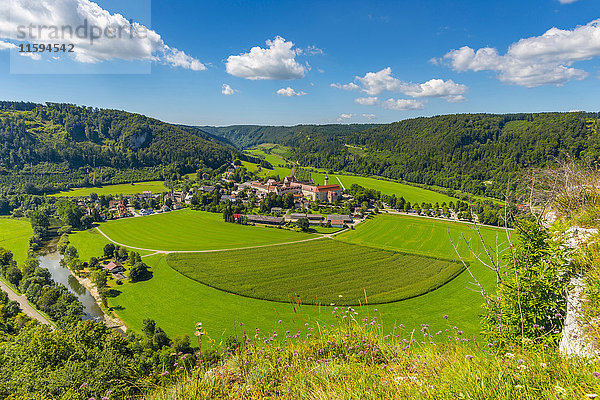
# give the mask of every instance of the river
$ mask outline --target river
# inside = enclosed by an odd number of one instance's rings
[[[56,250],[56,243],[51,243],[46,244],[45,250],[38,258],[40,262],[40,266],[48,269],[51,274],[53,279],[56,283],[64,285],[67,289],[77,297],[84,307],[84,320],[93,320],[98,321],[103,318],[103,313],[101,309],[94,298],[86,288],[78,282],[76,278],[71,273],[68,268],[61,264],[62,256]]]

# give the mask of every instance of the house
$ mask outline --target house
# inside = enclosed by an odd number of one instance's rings
[[[270,211],[271,213],[276,214],[282,214],[283,212],[283,208],[279,207],[272,207]]]
[[[253,215],[247,214],[249,215],[245,215],[245,217],[248,223],[253,223],[273,225],[282,225],[286,222],[285,221],[283,217],[274,217],[258,215]]]
[[[140,215],[151,215],[153,212],[153,210],[149,209],[142,209],[139,211]]]
[[[322,215],[320,214],[316,214],[296,213],[292,213],[290,214],[285,216],[286,221],[291,222],[297,222],[299,219],[304,218],[308,219],[310,224],[320,224],[322,220]]]
[[[121,273],[125,271],[125,269],[121,263],[111,261],[103,267],[106,271],[112,274],[114,274]]]
[[[331,214],[327,216],[328,221],[332,221],[331,222],[333,225],[333,221],[340,221],[343,223],[352,223],[353,221],[352,217],[351,217],[347,215],[339,215]]]
[[[143,191],[142,193],[142,197],[148,199],[152,197],[152,191]]]
[[[337,228],[343,228],[344,226],[344,221],[340,220],[331,220],[331,226]]]
[[[187,193],[187,196],[186,194],[184,201],[186,202],[184,203],[190,205],[193,197],[193,194],[190,192],[191,193]]]
[[[170,209],[167,205],[163,205],[161,208],[162,213],[163,212],[167,212],[171,210]]]

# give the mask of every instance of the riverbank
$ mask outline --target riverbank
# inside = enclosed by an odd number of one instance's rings
[[[96,301],[98,305],[102,310],[102,316],[104,324],[108,327],[115,330],[120,331],[120,333],[125,334],[128,328],[119,318],[113,315],[108,315],[105,309],[102,305],[100,296],[96,287],[89,278],[85,278],[78,276],[69,270],[71,274],[81,285],[87,289],[90,294]]]

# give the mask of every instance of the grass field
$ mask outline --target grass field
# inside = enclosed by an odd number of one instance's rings
[[[29,239],[33,234],[29,220],[24,218],[18,219],[6,217],[0,217],[0,247],[12,251],[14,260],[19,264],[27,258],[27,253],[29,246]]]
[[[186,276],[212,287],[249,297],[285,302],[298,301],[307,304],[320,304],[357,305],[365,302],[365,291],[372,304],[398,301],[423,294],[442,286],[462,271],[462,263],[350,244],[330,239],[314,241],[281,246],[214,253],[172,253],[166,258],[169,265]]]
[[[136,194],[145,191],[151,191],[154,193],[161,193],[168,190],[164,186],[163,181],[148,181],[144,182],[130,183],[124,184],[108,185],[97,187],[91,187],[77,188],[50,195],[56,197],[73,197],[88,196],[92,193],[95,193],[99,195],[106,195],[110,194],[114,195],[123,194]]]
[[[149,216],[123,219],[108,222],[101,225],[100,229],[114,241],[134,247],[149,249],[173,251],[204,250],[234,248],[289,242],[307,239],[313,237],[308,234],[275,228],[243,225],[225,223],[220,214],[185,209],[183,210]]]
[[[153,278],[144,282],[123,285],[119,296],[108,300],[127,325],[139,332],[143,318],[153,318],[169,335],[180,334],[193,334],[195,322],[202,322],[213,338],[225,337],[240,331],[239,323],[244,322],[244,329],[251,330],[258,328],[264,331],[273,328],[295,330],[301,329],[306,320],[317,320],[321,323],[332,323],[331,308],[305,305],[298,308],[288,304],[255,299],[232,294],[206,286],[183,275],[168,266],[164,256],[157,255],[144,258],[154,274]],[[450,282],[427,294],[402,301],[361,308],[358,312],[375,314],[387,330],[394,324],[402,323],[409,329],[420,329],[420,324],[430,324],[433,331],[455,325],[464,331],[466,337],[478,337],[482,299],[468,274],[464,272]],[[470,225],[427,219],[415,221],[417,217],[382,215],[361,225],[355,230],[340,235],[339,240],[419,254],[429,254],[447,258],[456,257],[448,240],[448,230],[453,237],[473,233]],[[489,286],[495,281],[493,274],[478,263],[472,262],[472,271],[484,285]],[[175,227],[164,223],[170,231],[189,232],[197,222],[184,217]],[[96,240],[100,243],[103,239],[88,231],[74,234],[83,241]],[[495,242],[495,230],[484,227],[483,234],[487,242]],[[152,216],[128,220],[143,222],[159,216]],[[140,227],[135,229],[136,235],[145,235],[147,231]],[[248,229],[267,230],[272,228],[244,227]],[[389,235],[395,236],[397,240],[384,240]],[[192,215],[192,210],[178,213]],[[270,252],[279,246],[263,249]],[[441,318],[445,314],[450,316],[448,320]],[[311,237],[298,233],[299,237]],[[404,241],[403,235],[411,239]],[[102,225],[108,227],[113,222]],[[275,232],[293,234],[293,232]],[[399,229],[402,235],[395,233]]]
[[[99,257],[103,255],[103,249],[106,244],[111,242],[103,236],[95,229],[89,229],[91,230],[73,232],[73,233],[69,235],[69,241],[78,251],[79,257],[83,260],[87,261],[91,257]],[[152,253],[147,251],[139,250],[133,250],[143,256]]]

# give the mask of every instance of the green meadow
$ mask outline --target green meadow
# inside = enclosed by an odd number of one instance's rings
[[[405,215],[381,214],[357,226],[355,230],[346,231],[336,236],[337,239],[345,242],[429,256],[449,258],[459,261],[461,256],[465,261],[470,262],[473,268],[481,272],[482,284],[492,285],[494,276],[477,261],[473,253],[477,254],[483,261],[487,259],[485,248],[472,224]],[[506,233],[501,229],[484,226],[480,228],[480,233],[492,256],[496,257],[496,243],[504,250],[507,246],[507,240]],[[460,257],[456,254],[450,238],[457,247]]]
[[[92,257],[99,257],[103,255],[104,246],[109,243],[110,243],[97,229],[93,228],[88,230],[74,232],[69,235],[69,242],[78,250],[78,254],[81,259],[85,261],[89,260]],[[143,256],[148,254],[152,254],[153,252],[138,250],[133,250]]]
[[[170,266],[184,275],[212,287],[249,297],[283,302],[296,301],[306,304],[318,304],[357,305],[365,302],[365,292],[372,304],[397,301],[421,295],[442,286],[461,272],[464,267],[458,262],[351,244],[329,239],[312,241],[279,246],[212,253],[172,253],[167,256],[167,261]]]
[[[117,289],[122,292],[117,296],[109,299],[109,303],[128,326],[139,331],[144,318],[151,317],[170,334],[193,334],[195,322],[202,322],[211,336],[218,338],[231,335],[243,329],[281,329],[298,330],[307,320],[316,320],[323,324],[332,322],[330,307],[277,302],[242,296],[216,289],[189,278],[169,266],[166,255],[155,255],[144,258],[153,271],[153,279],[133,284],[127,283]],[[400,301],[358,308],[364,313],[376,314],[381,322],[389,329],[395,324],[403,324],[409,329],[419,329],[421,324],[430,324],[432,329],[444,329],[456,325],[470,337],[478,337],[480,307],[483,301],[468,273],[464,272],[442,286],[426,294]],[[473,248],[477,249],[475,233],[470,225],[429,219],[402,216],[382,215],[366,222],[355,230],[344,233],[334,240],[322,239],[311,242],[294,244],[294,246],[330,243],[336,246],[344,241],[384,249],[422,255],[428,252],[437,257],[457,260],[448,238],[448,231],[455,240],[463,235],[471,239]],[[250,250],[241,250],[200,254],[215,257],[225,257],[232,263],[227,266],[233,272],[243,271],[241,266],[249,265],[262,271],[264,276],[274,272],[263,267],[269,253],[283,251],[292,245],[285,245],[256,249],[254,260],[229,258],[235,253],[248,255]],[[493,285],[494,275],[479,263],[473,260],[465,246],[461,245],[461,252],[471,263],[471,270],[485,286]],[[495,229],[485,227],[481,233],[488,244],[496,243]],[[330,263],[321,268],[326,269],[345,256],[340,250],[331,255]],[[156,217],[132,218],[136,224]],[[306,285],[301,276],[297,281],[298,289]],[[177,230],[186,230],[185,224],[191,224],[189,217]],[[172,254],[168,256],[171,264],[174,256],[190,256],[190,254]],[[339,304],[339,289],[331,289]],[[375,302],[367,290],[367,303]],[[313,280],[315,285],[321,283],[322,275]],[[384,239],[391,234],[395,236],[397,240]],[[287,284],[291,289],[294,281],[290,279]],[[305,259],[309,261],[312,254],[307,254]],[[449,315],[449,320],[444,320],[443,315]],[[222,242],[223,248],[229,242]],[[253,228],[269,230],[273,228]],[[300,259],[300,253],[294,259]],[[415,239],[406,240],[402,237]]]
[[[29,246],[29,239],[33,234],[33,232],[29,220],[24,218],[18,218],[0,217],[0,247],[12,251],[14,260],[19,264],[26,259]]]
[[[208,250],[237,248],[297,241],[311,238],[311,235],[273,227],[253,226],[225,223],[221,214],[185,209],[182,210],[142,217],[127,218],[108,222],[100,225],[100,229],[114,241],[130,246],[147,249],[171,251]]]
[[[117,195],[121,194],[126,195],[140,193],[144,191],[151,191],[154,193],[159,193],[166,192],[167,190],[162,181],[148,181],[143,182],[109,185],[94,187],[90,187],[76,188],[50,195],[56,197],[77,197],[88,196],[92,193],[95,193],[99,195]]]

